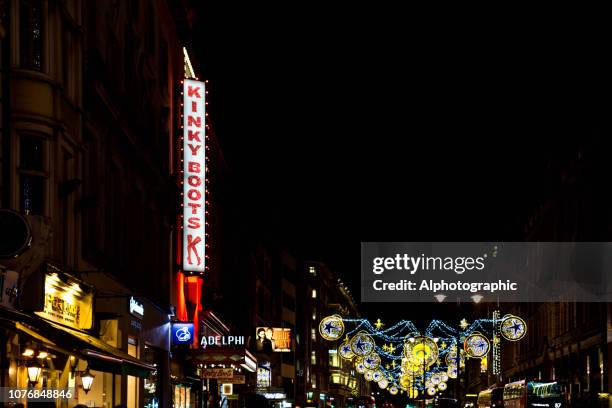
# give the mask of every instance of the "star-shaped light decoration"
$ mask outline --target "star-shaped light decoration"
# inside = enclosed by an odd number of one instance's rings
[[[387,352],[388,350],[388,345],[386,344],[384,344],[382,348],[383,351]]]
[[[394,346],[392,345],[394,344],[390,344],[388,348],[389,353],[393,353],[396,350]]]
[[[376,330],[380,330],[384,325],[381,321],[382,320],[378,319],[377,320],[374,326],[378,329]]]
[[[447,344],[443,341],[440,346],[441,349],[445,349],[447,348]]]
[[[469,324],[465,318],[463,318],[460,322],[459,324],[462,329],[465,330],[469,325]]]
[[[395,360],[393,360],[391,364],[394,369],[396,366]]]
[[[388,371],[390,369],[390,365],[388,364],[386,364],[385,367]]]

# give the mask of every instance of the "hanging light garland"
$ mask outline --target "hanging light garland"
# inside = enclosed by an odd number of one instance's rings
[[[494,369],[500,370],[500,344],[501,338],[511,341],[517,341],[523,338],[528,330],[524,319],[514,315],[507,315],[499,319],[499,312],[492,319],[477,319],[470,323],[466,319],[462,319],[456,328],[440,320],[432,320],[422,334],[410,320],[402,320],[388,327],[379,319],[373,325],[366,319],[345,318],[336,314],[323,318],[319,325],[319,332],[322,338],[329,341],[342,341],[338,346],[337,353],[344,359],[352,362],[357,373],[362,374],[366,380],[376,382],[380,389],[387,390],[392,396],[404,391],[410,398],[415,398],[421,393],[431,396],[448,388],[447,381],[458,377],[459,370],[464,367],[466,358],[481,359],[481,367],[487,367],[486,358],[493,348]]]

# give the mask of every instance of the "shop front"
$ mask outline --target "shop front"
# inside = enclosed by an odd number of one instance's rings
[[[0,377],[2,387],[40,389],[56,389],[64,391],[54,399],[57,407],[72,407],[79,403],[92,407],[113,407],[119,404],[125,404],[129,407],[140,407],[137,388],[133,387],[133,382],[151,378],[156,369],[155,365],[141,360],[136,356],[117,347],[118,343],[113,344],[103,335],[95,335],[104,330],[94,318],[94,307],[95,291],[93,287],[49,264],[45,264],[41,270],[29,276],[16,303],[0,306],[0,356],[2,360]]]

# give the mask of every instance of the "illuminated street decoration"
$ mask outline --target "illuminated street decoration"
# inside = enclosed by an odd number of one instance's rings
[[[406,343],[404,348],[405,356],[410,362],[416,365],[425,365],[427,368],[436,362],[439,354],[437,345],[433,339],[425,336],[417,336],[419,337],[409,339]]]
[[[370,370],[374,370],[378,368],[380,364],[381,360],[380,356],[376,353],[372,353],[364,358],[363,361],[365,367]]]
[[[500,311],[496,309],[493,313],[493,327],[492,350],[493,358],[492,371],[493,375],[501,375],[501,363],[500,330]]]
[[[350,343],[346,341],[339,346],[338,350],[338,354],[343,358],[347,360],[351,360],[355,355],[352,351]]]
[[[333,341],[341,338],[345,330],[343,321],[341,316],[337,315],[333,315],[323,318],[319,325],[319,332],[322,338],[329,341]]]
[[[527,331],[527,326],[524,320],[518,316],[510,315],[506,315],[502,320],[500,327],[501,335],[506,339],[512,341],[518,341],[524,337]]]
[[[362,359],[360,358],[359,358],[355,360],[355,368],[358,373],[363,374],[365,373],[367,369],[363,363]]]
[[[371,336],[364,332],[360,332],[353,337],[350,342],[353,353],[358,356],[366,356],[370,354],[374,349],[374,341]]]
[[[476,358],[480,358],[486,356],[489,350],[490,346],[489,340],[485,336],[479,332],[474,332],[467,337],[464,344],[464,349],[466,353],[469,357]]]
[[[363,375],[367,381],[373,381],[393,395],[403,391],[411,398],[418,396],[419,392],[426,394],[433,395],[448,388],[447,381],[458,378],[465,366],[465,358],[480,358],[481,369],[489,367],[485,360],[491,347],[491,339],[497,338],[497,346],[505,336],[495,336],[495,327],[499,329],[503,326],[494,324],[495,319],[477,319],[469,323],[464,318],[456,328],[440,320],[432,320],[423,333],[409,320],[402,320],[392,325],[383,325],[379,320],[373,324],[364,319],[343,318],[337,314],[325,318],[320,322],[319,329],[323,338],[340,341],[337,350],[340,357],[353,362],[356,372]],[[526,326],[523,320],[516,316],[508,315],[496,321],[504,323],[510,339],[516,336],[524,336]],[[346,338],[341,341],[342,334]]]
[[[182,145],[183,159],[183,233],[182,252],[183,270],[193,272],[204,273],[206,266],[206,203],[207,183],[206,179],[207,159],[205,98],[206,92],[204,82],[188,79],[184,79],[183,84],[183,141]]]

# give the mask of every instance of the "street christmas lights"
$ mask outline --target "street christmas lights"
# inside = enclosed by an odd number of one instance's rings
[[[433,396],[439,391],[445,391],[447,380],[457,378],[459,369],[464,367],[466,358],[480,359],[481,369],[488,369],[487,358],[493,341],[493,354],[494,368],[499,368],[500,338],[497,334],[502,327],[506,332],[503,338],[513,341],[519,340],[526,334],[527,326],[522,318],[509,314],[500,319],[498,314],[494,314],[493,319],[478,319],[469,324],[466,319],[461,319],[458,329],[440,320],[432,320],[422,334],[410,320],[403,320],[386,328],[379,318],[374,325],[365,319],[357,319],[343,318],[339,315],[328,316],[321,320],[319,327],[320,336],[329,341],[343,340],[336,351],[343,359],[352,361],[357,372],[364,375],[365,380],[378,383],[380,389],[387,389],[391,395],[405,392],[412,397],[416,397],[420,391]],[[376,341],[384,341],[382,348]],[[353,326],[352,330],[347,332],[347,326]]]

